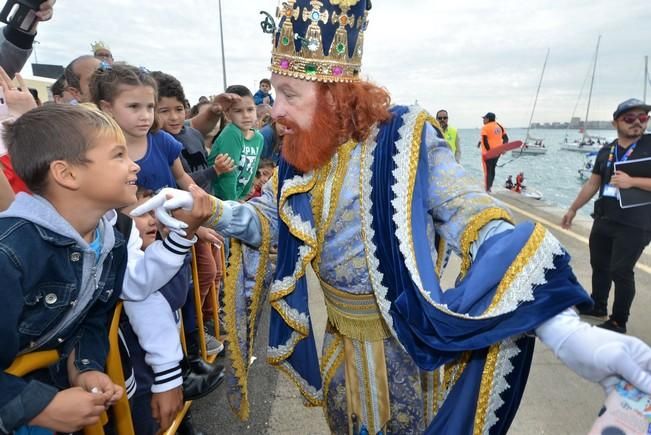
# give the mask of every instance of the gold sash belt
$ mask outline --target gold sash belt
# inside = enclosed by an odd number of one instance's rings
[[[324,295],[329,321],[343,336],[362,341],[378,341],[388,338],[392,335],[385,324],[375,298],[374,294],[352,294],[336,289],[324,281],[320,280]]]

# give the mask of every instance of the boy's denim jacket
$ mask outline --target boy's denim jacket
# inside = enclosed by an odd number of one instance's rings
[[[120,294],[126,265],[126,245],[122,237],[104,219],[100,224],[110,235],[104,234],[104,241],[107,245],[100,257],[103,261],[92,266],[91,272],[101,269],[101,273],[89,275],[92,280],[85,298],[81,295],[83,263],[94,256],[89,245],[51,230],[57,226],[46,224],[49,228],[40,225],[51,211],[46,209],[44,218],[38,219],[0,216],[0,302],[3,306],[0,320],[0,433],[8,433],[32,420],[50,403],[59,388],[68,388],[66,361],[69,354],[75,349],[75,365],[81,372],[93,370],[103,371],[108,351],[108,330],[114,309]],[[18,355],[33,351],[57,349],[61,358],[49,371],[50,384],[33,379],[18,378],[4,372]],[[81,310],[66,320],[67,325],[61,329],[64,316],[75,309]],[[35,198],[27,202],[42,201],[46,200]],[[79,301],[85,305],[78,307]]]

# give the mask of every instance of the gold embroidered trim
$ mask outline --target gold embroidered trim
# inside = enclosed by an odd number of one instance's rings
[[[250,308],[249,331],[249,357],[253,355],[254,341],[256,331],[256,320],[258,311],[262,298],[265,275],[267,271],[269,259],[269,255],[271,246],[271,236],[270,225],[265,215],[256,208],[256,212],[261,223],[262,235],[262,242],[259,248],[259,262],[255,277],[255,283],[252,295],[252,299]]]
[[[299,333],[295,333],[290,337],[290,341],[283,346],[288,350],[284,353],[273,356],[267,356],[267,362],[271,365],[278,365],[280,364],[292,355],[293,351],[296,346],[305,336]]]
[[[207,220],[206,226],[210,228],[215,227],[219,222],[223,214],[224,208],[223,204],[215,197],[211,197],[212,207],[212,214],[208,221]]]
[[[332,334],[333,339],[329,346],[324,350],[321,362],[321,371],[323,383],[323,393],[324,411],[327,415],[327,402],[329,391],[329,385],[333,377],[343,361],[345,356],[343,349],[343,338],[337,331],[327,331]],[[334,361],[329,366],[329,362],[334,358]]]
[[[248,390],[248,361],[244,361],[244,357],[239,346],[236,323],[236,303],[237,279],[242,269],[242,253],[241,242],[233,238],[231,242],[229,265],[224,283],[224,319],[227,329],[227,340],[229,344],[228,348],[233,368],[242,396],[240,410],[234,410],[240,419],[244,420],[248,419],[249,413]],[[253,350],[255,334],[255,324],[257,316],[257,312],[261,302],[265,275],[267,267],[271,242],[270,227],[266,217],[256,209],[257,214],[261,223],[262,233],[262,243],[259,249],[260,258],[253,288],[251,306],[249,312],[249,337],[248,356],[253,355]]]
[[[352,151],[357,145],[357,141],[350,140],[338,148],[337,157],[337,165],[336,165],[330,198],[327,218],[323,222],[321,219],[324,205],[323,203],[324,199],[323,195],[327,178],[325,175],[330,172],[332,168],[324,172],[317,183],[316,194],[312,197],[315,204],[314,212],[315,222],[319,222],[317,234],[317,239],[319,248],[316,256],[312,263],[314,271],[318,274],[321,260],[322,247],[325,239],[325,235],[333,220],[339,200],[339,198],[348,168]]]
[[[445,365],[444,370],[444,378],[442,387],[442,390],[446,396],[447,396],[462,375],[466,367],[471,355],[471,351],[469,351],[462,354],[458,361],[450,363]]]
[[[311,393],[305,389],[301,382],[301,381],[290,367],[288,367],[286,362],[284,362],[274,366],[284,374],[294,383],[297,388],[301,393],[304,399],[304,406],[309,407],[318,407],[323,406],[323,400],[316,397]]]
[[[313,174],[304,184],[300,184],[286,188],[283,188],[278,206],[280,218],[287,226],[290,233],[304,242],[313,249],[317,248],[316,243],[316,239],[311,237],[311,235],[304,232],[299,228],[292,224],[291,218],[287,214],[284,209],[285,204],[290,196],[301,193],[309,192],[315,186],[316,178]]]
[[[437,368],[432,374],[432,380],[433,384],[432,389],[432,413],[431,418],[427,422],[428,426],[437,414],[439,409],[439,395],[440,391],[442,391],[439,374],[439,370]]]
[[[362,341],[359,345],[362,366],[361,368],[365,394],[364,401],[366,402],[366,406],[368,422],[368,427],[369,433],[378,433],[375,427],[376,423],[374,417],[374,406],[371,394],[371,382],[369,370],[369,355],[367,355],[365,343]]]
[[[518,275],[522,272],[526,265],[530,263],[532,259],[542,244],[546,234],[546,230],[539,224],[535,224],[535,228],[526,244],[521,250],[514,261],[509,267],[497,288],[496,292],[490,305],[487,309],[484,314],[489,314],[494,311],[503,298],[509,288]]]
[[[378,307],[373,293],[365,294],[350,294],[337,289],[325,282],[321,281],[329,321],[343,336],[360,341],[380,341],[392,336],[385,324]]]
[[[269,182],[271,183],[272,191],[275,199],[276,197],[277,199],[278,189],[278,185],[279,181],[278,180],[278,166],[275,167],[272,176]]]
[[[463,278],[467,272],[471,265],[470,250],[471,244],[477,240],[480,230],[488,223],[495,220],[504,220],[513,224],[513,219],[507,211],[503,209],[495,207],[491,207],[483,210],[471,218],[461,236],[460,245],[462,256],[462,261],[460,271],[460,277]]]
[[[412,219],[412,211],[411,206],[413,202],[414,191],[416,175],[418,167],[419,155],[419,151],[422,139],[422,132],[426,122],[436,123],[436,120],[430,116],[427,112],[423,111],[417,115],[412,136],[411,151],[408,172],[408,195],[406,203],[406,212],[407,220],[406,224],[408,229],[411,254],[415,256],[415,249],[413,240]]]
[[[490,346],[484,367],[478,399],[477,409],[475,415],[473,435],[482,435],[484,432],[488,410],[498,357],[500,350],[500,343]]]
[[[273,301],[271,305],[289,326],[294,330],[300,334],[303,338],[309,335],[309,324],[307,325],[303,324],[299,321],[292,317],[289,306],[281,299]],[[287,357],[292,354],[291,353],[287,355]]]
[[[247,370],[248,364],[244,362],[237,335],[236,320],[236,293],[237,289],[236,282],[242,268],[242,253],[240,241],[236,239],[231,239],[229,266],[226,272],[226,277],[224,281],[224,319],[227,331],[228,351],[236,380],[240,389],[241,395],[240,410],[232,409],[241,420],[247,420],[249,416],[248,389],[247,390],[248,377]]]

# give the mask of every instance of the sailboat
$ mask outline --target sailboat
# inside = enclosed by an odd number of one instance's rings
[[[590,107],[593,88],[597,62],[599,50],[601,35],[599,35],[595,52],[591,81],[585,118],[582,139],[569,142],[567,138],[562,142],[560,147],[562,150],[588,153],[599,150],[602,146],[607,144],[608,140],[602,137],[592,136],[588,133],[587,128],[589,117]]]
[[[512,155],[541,155],[547,153],[547,148],[545,148],[543,139],[537,138],[530,136],[530,130],[536,107],[541,86],[550,52],[548,48],[543,66],[534,101],[526,133],[525,139],[521,148],[512,151]]]

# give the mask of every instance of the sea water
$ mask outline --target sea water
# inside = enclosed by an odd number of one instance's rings
[[[505,181],[509,175],[513,175],[513,181],[519,172],[524,172],[525,178],[525,185],[542,193],[544,201],[566,210],[575,199],[585,181],[579,177],[578,169],[582,167],[585,161],[585,154],[577,152],[561,150],[561,144],[565,138],[570,142],[581,138],[581,133],[576,130],[550,129],[530,130],[530,136],[539,139],[544,139],[544,144],[548,151],[543,155],[515,155],[511,152],[502,155],[499,160],[494,183],[494,187],[503,187]],[[468,172],[483,186],[483,172],[481,162],[481,152],[477,145],[480,133],[480,129],[459,129],[462,157],[461,162]],[[510,129],[506,125],[509,141],[524,140],[526,133],[526,129]],[[597,130],[589,132],[594,136],[607,138],[609,142],[616,138],[616,130]],[[592,204],[588,203],[578,212],[588,216],[592,211]]]

